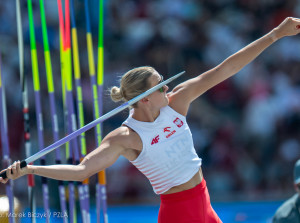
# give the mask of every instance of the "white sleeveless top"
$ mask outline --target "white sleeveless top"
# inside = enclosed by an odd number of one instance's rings
[[[143,145],[142,151],[136,159],[130,162],[134,165],[148,178],[156,194],[162,194],[173,187],[187,182],[198,172],[202,161],[198,156],[194,148],[192,136],[188,125],[187,125],[185,116],[178,113],[167,105],[160,110],[160,114],[154,122],[143,122],[135,120],[132,116],[132,111],[123,124],[134,130],[141,138]]]

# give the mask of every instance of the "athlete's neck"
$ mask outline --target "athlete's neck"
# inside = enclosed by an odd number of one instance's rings
[[[154,122],[156,120],[160,113],[160,110],[152,110],[145,108],[134,108],[132,117],[137,120],[139,121],[146,122]]]

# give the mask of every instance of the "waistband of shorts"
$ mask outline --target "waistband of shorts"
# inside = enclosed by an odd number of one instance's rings
[[[192,197],[194,197],[198,195],[206,188],[206,182],[204,178],[203,178],[201,182],[201,183],[194,187],[190,189],[175,193],[169,194],[161,194],[160,197],[161,201],[164,202],[172,201],[177,200],[183,200],[188,199]]]

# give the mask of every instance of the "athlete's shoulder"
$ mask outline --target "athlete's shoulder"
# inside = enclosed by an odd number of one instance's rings
[[[184,116],[186,116],[188,111],[189,105],[189,103],[188,103],[180,97],[180,90],[173,90],[167,94],[168,100],[169,98],[169,102],[168,106],[178,113]]]
[[[115,129],[106,135],[105,139],[112,139],[123,140],[121,139],[125,140],[129,135],[129,128],[127,126],[123,126],[123,125]]]
[[[132,133],[132,130],[128,127],[123,125],[119,127],[112,131],[108,134],[106,136],[103,141],[110,141],[110,143],[115,143],[125,145],[129,142],[133,140],[134,136]]]

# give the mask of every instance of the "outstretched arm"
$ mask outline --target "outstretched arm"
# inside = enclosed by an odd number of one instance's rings
[[[29,165],[21,169],[20,166],[20,162],[16,162],[5,170],[8,178],[4,180],[0,176],[0,183],[6,183],[10,179],[14,180],[24,175],[29,174],[33,174],[50,178],[58,180],[69,181],[82,181],[87,178],[96,173],[107,168],[113,164],[124,151],[124,147],[121,146],[122,140],[119,135],[122,132],[118,129],[117,129],[106,136],[99,147],[87,155],[80,164],[76,165],[55,165],[43,166]]]
[[[172,93],[169,93],[170,105],[172,107],[181,114],[186,115],[189,107],[190,103],[209,89],[223,81],[232,76],[238,72],[245,66],[252,61],[259,55],[268,47],[273,43],[282,37],[295,35],[300,32],[300,19],[288,17],[280,25],[264,36],[248,45],[229,57],[220,64],[214,68],[196,77],[182,83],[173,89]]]

